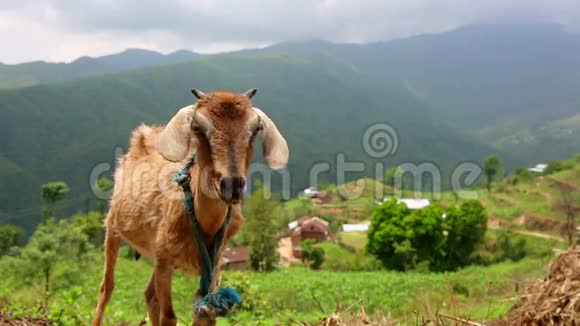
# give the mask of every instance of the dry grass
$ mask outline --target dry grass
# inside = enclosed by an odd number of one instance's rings
[[[51,322],[45,319],[35,318],[29,318],[9,319],[4,313],[0,311],[0,326],[48,326],[52,325]]]
[[[526,289],[523,295],[510,313],[508,319],[510,324],[515,325],[576,325],[580,324],[580,247],[571,248],[564,252],[550,265],[548,274],[544,279],[533,284]]]

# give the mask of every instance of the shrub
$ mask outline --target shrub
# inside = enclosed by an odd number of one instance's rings
[[[305,264],[307,266],[312,269],[316,270],[320,269],[325,257],[325,253],[323,248],[314,246],[314,240],[306,240],[301,242],[301,249],[302,247],[301,255],[301,259]]]
[[[575,166],[573,161],[549,161],[548,165],[544,171],[544,175],[548,175],[562,171],[571,169]]]
[[[514,261],[518,261],[524,258],[527,254],[526,249],[526,240],[523,238],[519,238],[514,240],[512,236],[509,232],[504,231],[499,234],[498,239],[498,244],[499,250],[498,261],[509,260]]]
[[[43,311],[48,312],[49,301],[54,291],[67,288],[80,282],[83,270],[90,258],[91,245],[80,229],[63,220],[57,223],[49,219],[38,227],[25,247],[18,250],[16,256],[10,257],[8,266],[19,278],[23,285],[42,283],[41,294]]]
[[[487,227],[487,214],[482,204],[476,200],[472,200],[462,203],[459,209],[452,207],[446,212],[445,227],[447,234],[444,245],[445,257],[439,269],[448,270],[453,270],[469,264],[471,255],[483,240]]]
[[[463,203],[460,208],[450,207],[444,215],[444,211],[437,203],[415,211],[409,210],[405,204],[399,204],[393,199],[376,208],[372,215],[371,224],[369,230],[366,251],[379,259],[387,269],[406,270],[416,268],[419,264],[422,269],[437,270],[453,270],[459,267],[469,264],[471,255],[482,240],[486,230],[487,218],[484,207],[477,201],[468,201]]]
[[[0,256],[7,254],[12,247],[20,246],[24,237],[24,231],[22,228],[12,225],[9,224],[0,226]]]
[[[72,218],[73,225],[79,228],[84,235],[86,236],[90,243],[96,247],[102,247],[104,242],[104,238],[105,232],[104,233],[103,223],[104,215],[99,212],[90,212],[86,214],[75,214]]]

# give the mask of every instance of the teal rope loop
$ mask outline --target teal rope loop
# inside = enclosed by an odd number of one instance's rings
[[[217,316],[225,316],[232,310],[235,305],[241,303],[241,297],[234,289],[229,287],[221,289],[215,293],[209,293],[213,279],[215,266],[219,263],[217,260],[217,255],[224,239],[226,227],[231,218],[231,206],[228,207],[226,218],[222,227],[217,231],[210,249],[208,249],[202,235],[202,231],[195,214],[195,210],[192,192],[190,183],[191,177],[189,171],[191,167],[195,162],[195,154],[193,154],[183,167],[173,174],[172,179],[176,182],[183,188],[184,196],[184,202],[188,216],[189,216],[201,256],[202,261],[199,293],[202,298],[195,304],[196,311],[204,311],[203,307],[206,307],[216,312]]]

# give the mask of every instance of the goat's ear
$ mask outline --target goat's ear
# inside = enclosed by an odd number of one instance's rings
[[[284,168],[288,162],[289,154],[288,146],[286,141],[279,131],[274,123],[264,112],[259,109],[254,107],[255,112],[259,115],[263,130],[263,146],[264,156],[268,164],[271,168],[276,170]]]
[[[168,123],[165,128],[161,133],[157,142],[157,148],[166,159],[174,162],[182,160],[191,152],[195,150],[193,143],[191,126],[193,117],[195,112],[195,105],[181,108]]]

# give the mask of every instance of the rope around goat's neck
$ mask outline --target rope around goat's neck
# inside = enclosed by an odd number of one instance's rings
[[[215,311],[217,315],[222,316],[226,315],[235,305],[241,303],[241,298],[237,292],[231,288],[225,288],[215,293],[210,293],[211,286],[213,281],[215,266],[218,264],[217,257],[225,236],[225,230],[231,218],[231,206],[228,206],[227,214],[223,224],[217,232],[209,249],[204,241],[201,228],[195,214],[194,200],[190,184],[191,176],[189,171],[192,165],[195,164],[195,153],[186,163],[186,164],[173,175],[172,179],[178,183],[183,188],[184,196],[184,202],[198,246],[202,261],[199,293],[202,298],[195,305],[198,312],[204,312],[208,308]]]

